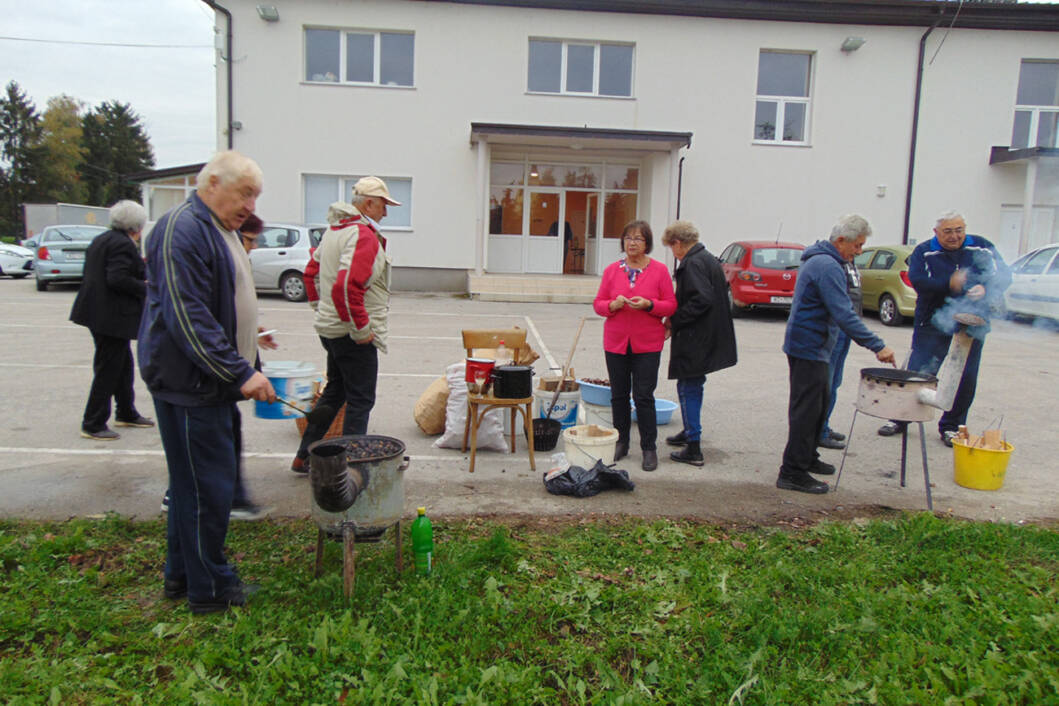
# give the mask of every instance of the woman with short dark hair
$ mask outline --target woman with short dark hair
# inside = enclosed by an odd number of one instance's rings
[[[643,220],[635,220],[625,226],[620,243],[625,256],[605,269],[594,304],[595,312],[604,318],[604,347],[611,388],[611,406],[614,426],[620,434],[615,449],[614,462],[628,454],[630,444],[631,408],[629,401],[631,392],[636,406],[643,470],[652,471],[657,468],[656,438],[657,432],[654,394],[661,352],[666,337],[662,320],[674,312],[676,305],[670,274],[665,264],[648,256],[653,246],[653,237],[650,226]]]

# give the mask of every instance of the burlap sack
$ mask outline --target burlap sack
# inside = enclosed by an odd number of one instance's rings
[[[449,395],[449,388],[444,375],[433,381],[424,392],[415,404],[413,415],[416,423],[425,434],[432,435],[439,435],[445,430],[446,408]]]

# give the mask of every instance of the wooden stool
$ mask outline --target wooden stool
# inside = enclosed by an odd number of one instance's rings
[[[511,417],[511,454],[516,452],[516,410],[522,413],[531,469],[535,470],[532,423],[531,425],[533,397],[519,398],[497,398],[490,395],[476,395],[468,394],[468,411],[462,449],[465,453],[468,449],[468,434],[470,438],[470,473],[474,472],[476,456],[478,428],[486,413],[494,409],[510,409]]]

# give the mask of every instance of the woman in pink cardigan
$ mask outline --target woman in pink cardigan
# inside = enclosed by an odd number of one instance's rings
[[[654,396],[661,353],[665,339],[664,318],[673,314],[676,308],[676,301],[669,271],[665,264],[649,257],[654,242],[650,227],[645,221],[637,220],[625,225],[620,246],[625,256],[605,269],[594,304],[595,312],[606,319],[604,326],[604,347],[611,388],[611,403],[613,423],[619,434],[614,458],[616,462],[628,454],[631,422],[630,391],[636,406],[643,470],[652,471],[657,468],[656,440],[657,432]]]

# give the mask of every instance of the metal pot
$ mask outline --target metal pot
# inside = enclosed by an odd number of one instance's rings
[[[494,367],[492,376],[494,397],[508,399],[517,399],[532,397],[532,368],[528,366],[512,365]]]
[[[921,403],[919,396],[921,390],[936,390],[938,383],[936,376],[912,371],[889,368],[865,368],[861,371],[861,377],[856,406],[857,410],[866,414],[885,419],[909,422],[923,422],[933,419],[934,408]]]
[[[406,448],[404,443],[395,438],[377,435],[341,436],[316,442],[310,446],[310,470],[313,489],[311,496],[312,516],[319,528],[332,535],[341,535],[343,522],[354,523],[356,542],[375,541],[390,527],[400,521],[404,504],[404,472],[409,464],[409,458],[404,455]],[[336,489],[337,481],[333,479],[317,479],[316,475],[326,467],[325,462],[316,460],[334,457],[335,446],[345,456],[348,467],[348,479],[345,484],[351,489]],[[379,452],[366,458],[350,451],[353,445],[366,443],[378,447]],[[353,501],[346,509],[336,512],[326,510],[321,506],[334,507],[338,499],[351,496]]]

